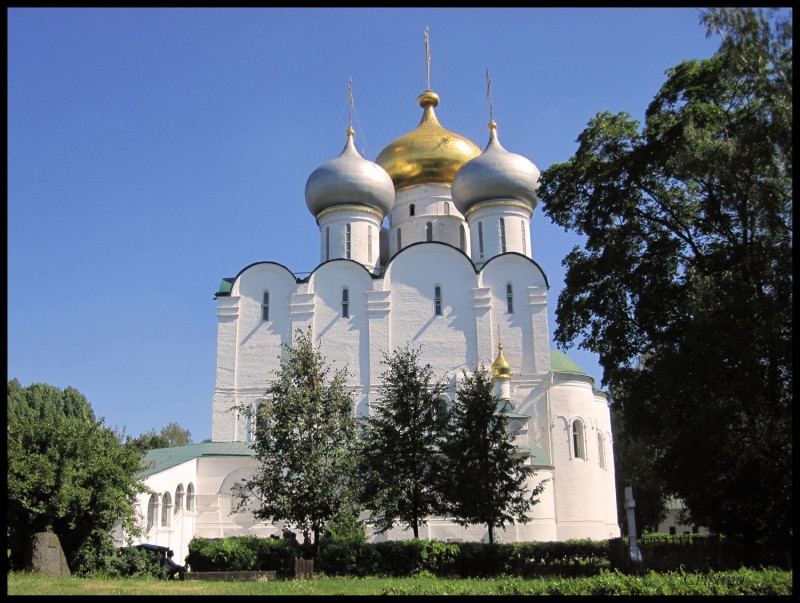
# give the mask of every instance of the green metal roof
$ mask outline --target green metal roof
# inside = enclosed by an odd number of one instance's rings
[[[552,466],[551,460],[548,454],[540,447],[536,443],[531,443],[529,448],[532,459],[531,460],[531,464],[535,466]]]
[[[571,359],[565,354],[557,350],[550,350],[550,362],[551,372],[556,373],[563,373],[583,375],[588,375]]]
[[[508,419],[531,419],[530,415],[528,415],[517,413],[513,411],[505,411],[504,414]]]
[[[215,296],[230,296],[231,291],[233,284],[235,280],[235,277],[227,277],[223,278],[220,284],[219,289],[215,294]]]
[[[141,463],[148,468],[139,475],[143,478],[200,457],[221,456],[254,456],[255,452],[248,442],[206,442],[199,444],[194,444],[186,446],[156,449],[148,450]]]

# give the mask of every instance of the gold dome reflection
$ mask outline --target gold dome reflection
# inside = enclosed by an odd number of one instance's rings
[[[426,90],[419,97],[418,101],[424,112],[421,120],[416,129],[398,138],[381,151],[375,161],[390,174],[396,190],[413,185],[427,183],[452,183],[455,174],[462,165],[481,153],[481,149],[470,140],[442,127],[435,114],[434,108],[439,102],[439,96],[431,90]]]

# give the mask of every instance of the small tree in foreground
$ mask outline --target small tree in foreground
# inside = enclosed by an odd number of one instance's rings
[[[481,366],[470,375],[464,370],[464,378],[458,386],[456,398],[451,408],[451,418],[447,437],[442,446],[446,470],[441,474],[440,485],[448,512],[459,525],[484,524],[488,527],[489,542],[494,543],[494,528],[503,528],[506,523],[516,521],[524,524],[528,522],[527,511],[537,502],[536,497],[542,492],[545,482],[541,482],[529,492],[526,479],[535,474],[525,463],[525,457],[518,454],[499,398],[494,394],[492,376],[486,368]]]
[[[362,481],[362,502],[371,512],[369,520],[380,534],[388,530],[398,523],[412,529],[415,538],[419,538],[419,526],[425,524],[426,517],[440,510],[441,500],[434,478],[440,471],[441,456],[439,446],[447,420],[442,397],[446,387],[443,380],[435,381],[430,363],[421,367],[419,359],[420,350],[405,347],[390,354],[384,353],[384,364],[388,367],[382,375],[382,385],[369,417],[364,420],[362,439],[360,473]]]
[[[260,467],[236,492],[238,499],[237,511],[253,503],[253,493],[256,498],[254,516],[262,520],[283,520],[294,527],[313,532],[314,550],[318,550],[321,534],[327,522],[353,506],[352,480],[355,464],[356,422],[353,416],[353,399],[346,387],[347,370],[343,368],[332,375],[318,348],[314,348],[310,328],[307,332],[297,331],[294,346],[284,345],[285,354],[281,359],[281,367],[276,378],[266,390],[265,401],[256,412],[255,451]]]

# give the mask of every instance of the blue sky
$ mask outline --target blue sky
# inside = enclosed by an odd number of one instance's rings
[[[318,229],[303,200],[305,181],[315,168],[341,153],[348,124],[348,80],[353,81],[355,143],[370,161],[394,139],[416,127],[421,114],[416,98],[426,87],[424,29],[430,27],[431,87],[442,98],[436,114],[443,125],[484,147],[488,139],[489,106],[486,95],[486,70],[490,71],[493,113],[504,148],[530,158],[541,170],[568,159],[577,149],[576,138],[599,111],[627,112],[639,120],[666,77],[665,71],[683,60],[709,58],[720,41],[706,38],[696,8],[331,9],[96,9],[8,9],[8,378],[79,389],[106,423],[134,436],[176,422],[191,433],[195,443],[210,437],[216,362],[216,291],[220,282],[255,261],[274,260],[298,274],[311,272],[319,262]],[[563,257],[582,240],[549,222],[539,205],[532,219],[533,255],[550,281],[550,331],[555,330],[555,304],[564,282]],[[594,355],[574,348],[567,352],[600,385],[603,376]]]

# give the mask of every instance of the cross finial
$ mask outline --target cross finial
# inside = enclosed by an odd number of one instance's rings
[[[425,37],[426,57],[426,75],[427,87],[426,89],[430,90],[430,66],[431,58],[430,60],[429,39],[429,29],[427,25],[426,27],[424,37]]]
[[[348,90],[349,96],[349,125],[348,132],[353,132],[352,123],[353,104],[352,83],[352,77],[350,77],[349,82]]]
[[[487,86],[487,96],[489,104],[490,117],[490,121],[493,121],[493,110],[491,96],[491,80],[488,68],[486,72]]]

